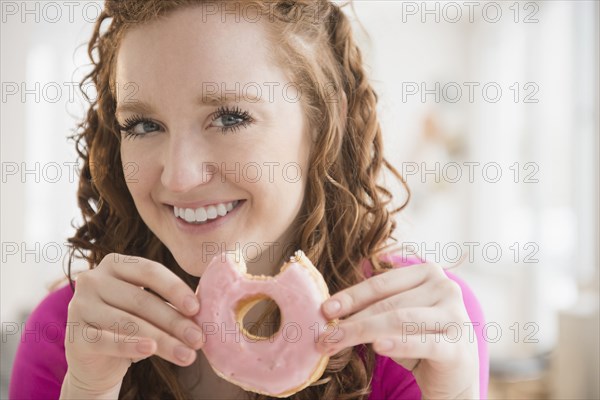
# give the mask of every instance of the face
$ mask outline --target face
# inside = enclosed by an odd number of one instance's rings
[[[297,232],[294,228],[303,200],[310,147],[310,139],[298,91],[280,67],[270,60],[266,27],[260,22],[237,20],[229,15],[223,23],[220,15],[207,15],[200,6],[177,11],[166,18],[128,30],[120,46],[116,65],[117,121],[122,128],[121,155],[127,185],[143,221],[170,250],[181,267],[191,275],[200,276],[213,256],[223,251],[236,251],[245,258],[250,273],[274,274],[278,258]]]

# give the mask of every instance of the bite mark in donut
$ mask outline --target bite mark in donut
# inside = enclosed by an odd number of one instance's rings
[[[248,275],[245,262],[237,263],[231,255],[224,253],[214,257],[203,274],[196,292],[201,304],[199,312],[194,318],[204,331],[206,339],[202,349],[216,374],[246,390],[276,397],[287,397],[303,389],[321,377],[329,360],[328,356],[317,350],[317,336],[328,328],[328,321],[321,312],[321,305],[329,296],[328,288],[322,276],[302,251],[298,250],[282,267],[277,276]],[[243,317],[256,303],[265,299],[273,299],[281,311],[280,327],[275,333],[267,337],[253,335],[244,328]]]

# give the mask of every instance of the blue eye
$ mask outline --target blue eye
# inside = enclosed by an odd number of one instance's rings
[[[124,137],[132,137],[143,136],[149,133],[159,130],[160,126],[156,123],[146,118],[141,117],[136,115],[128,118],[125,121],[124,126],[119,125],[119,130],[126,135]]]
[[[230,131],[234,132],[238,130],[242,127],[250,126],[254,121],[254,120],[249,113],[238,108],[237,106],[232,109],[227,107],[228,106],[223,106],[218,109],[214,116],[212,122],[216,121],[220,119],[222,126],[218,126],[221,128],[221,132],[225,134]]]
[[[218,109],[212,119],[213,122],[220,120],[220,125],[217,126],[223,134],[239,130],[241,127],[245,127],[250,125],[255,121],[249,113],[238,108],[239,107],[230,108],[223,106]],[[155,131],[159,131],[161,127],[158,123],[138,115],[134,115],[126,119],[123,126],[117,124],[120,131],[126,138],[133,137],[144,136]]]

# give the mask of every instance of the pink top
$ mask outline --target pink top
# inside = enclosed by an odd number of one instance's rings
[[[64,344],[67,319],[67,309],[72,296],[72,292],[68,284],[63,287],[48,294],[32,312],[21,332],[21,342],[17,351],[12,370],[9,393],[9,399],[58,399],[67,367]],[[372,383],[372,390],[369,400],[397,399],[421,399],[421,392],[413,376],[410,372],[387,357],[376,355],[376,363]],[[445,270],[446,275],[460,285],[465,306],[474,328],[478,344],[480,375],[480,399],[487,399],[489,371],[489,361],[487,343],[484,339],[483,332],[485,321],[479,302],[469,287],[459,278]],[[402,263],[399,257],[394,257],[394,265],[400,267],[419,263],[418,259]]]

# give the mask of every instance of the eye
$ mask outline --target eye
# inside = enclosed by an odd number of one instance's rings
[[[132,137],[143,136],[149,133],[160,130],[160,125],[146,118],[136,115],[126,119],[123,126],[119,125],[119,130],[126,135],[124,137]]]
[[[224,106],[218,109],[213,117],[212,122],[221,120],[221,126],[217,125],[217,127],[221,128],[222,133],[224,134],[230,131],[234,131],[238,130],[242,127],[248,126],[254,122],[254,120],[251,115],[247,112],[240,109],[237,107],[231,108]]]

